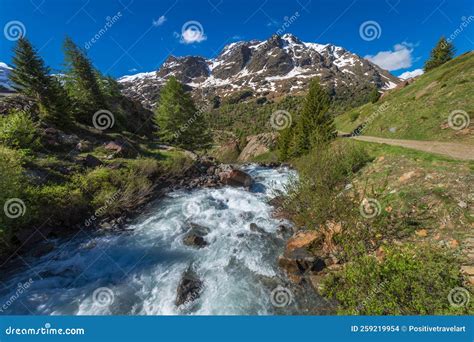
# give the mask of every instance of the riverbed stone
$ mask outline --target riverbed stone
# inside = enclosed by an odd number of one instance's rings
[[[226,171],[219,173],[219,177],[221,182],[226,185],[238,187],[242,187],[249,188],[252,183],[252,179],[250,175],[243,171],[239,170],[233,169],[234,170]]]
[[[177,289],[177,296],[175,302],[176,306],[180,306],[186,303],[190,303],[198,299],[203,288],[203,282],[199,278],[195,272],[189,267],[184,273],[181,279]]]
[[[185,245],[197,248],[202,248],[208,246],[209,244],[204,238],[210,231],[210,229],[206,227],[193,223],[189,223],[189,230],[186,234],[183,239],[183,242]]]

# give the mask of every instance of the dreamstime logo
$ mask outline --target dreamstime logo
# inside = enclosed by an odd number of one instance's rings
[[[199,203],[193,201],[191,202],[187,202],[183,204],[182,210],[184,215],[188,218],[193,217],[199,215],[201,211],[201,207]]]
[[[96,289],[93,293],[92,298],[94,303],[98,305],[103,307],[111,305],[114,301],[115,297],[114,293],[110,288],[106,287],[101,287]]]
[[[382,31],[381,27],[378,23],[378,22],[370,20],[371,21],[366,21],[360,25],[359,30],[359,34],[362,39],[366,41],[372,41],[376,39],[380,38]]]
[[[469,126],[470,124],[470,118],[467,112],[462,110],[453,110],[450,114],[448,118],[448,123],[449,127],[455,130],[461,130]]]
[[[192,20],[194,21],[189,21],[185,23],[182,27],[181,34],[181,40],[182,42],[187,44],[198,43],[202,41],[206,40],[206,35],[204,34],[204,30],[202,24],[197,21]]]
[[[371,198],[364,198],[359,207],[360,213],[363,217],[368,218],[373,218],[379,215],[381,211],[381,206],[379,202],[375,199]]]
[[[26,206],[24,202],[21,199],[17,198],[10,198],[5,202],[4,207],[4,211],[6,216],[13,219],[24,215],[26,211]]]
[[[87,50],[91,48],[93,44],[95,44],[101,37],[105,35],[108,30],[111,29],[114,24],[122,17],[122,13],[120,11],[115,14],[116,15],[106,17],[106,21],[103,27],[99,29],[93,37],[88,41],[84,44],[85,49]]]
[[[95,112],[92,119],[93,125],[96,129],[101,130],[105,130],[110,128],[114,126],[115,120],[113,113],[107,110],[103,109],[100,110],[96,112]]]
[[[5,38],[11,41],[16,41],[26,35],[26,29],[24,24],[20,21],[15,20],[7,23],[4,27],[4,34]]]
[[[474,20],[474,16],[470,15],[469,17],[463,16],[461,18],[461,23],[458,28],[457,28],[446,38],[447,43],[452,43],[460,34],[464,32],[464,31]],[[449,44],[445,44],[441,47],[446,48],[447,48]]]
[[[279,285],[271,292],[270,296],[270,300],[273,306],[278,307],[284,307],[290,305],[293,301],[293,295],[291,291],[287,288],[283,287]]]
[[[291,126],[292,122],[292,118],[291,114],[287,111],[283,110],[278,110],[274,112],[273,112],[270,119],[270,123],[273,129],[278,130],[282,130],[287,128]]]
[[[449,292],[448,296],[448,300],[451,306],[456,307],[460,307],[467,306],[470,300],[470,294],[468,290],[462,287],[455,287]]]

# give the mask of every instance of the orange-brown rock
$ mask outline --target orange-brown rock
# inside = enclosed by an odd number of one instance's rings
[[[298,232],[288,240],[286,247],[285,253],[289,253],[297,249],[302,248],[306,248],[310,247],[310,245],[320,238],[320,234],[316,231],[306,230],[304,231],[300,231]]]

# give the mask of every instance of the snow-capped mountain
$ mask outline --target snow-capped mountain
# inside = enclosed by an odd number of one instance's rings
[[[333,94],[344,93],[372,85],[382,90],[393,88],[401,80],[367,60],[340,47],[329,44],[305,43],[289,33],[282,36],[274,35],[265,41],[246,41],[236,42],[226,46],[215,59],[207,59],[197,56],[178,57],[170,56],[157,71],[121,77],[118,81],[123,85],[124,94],[140,101],[149,108],[158,100],[160,86],[172,75],[193,89],[195,96],[213,97],[218,96],[222,98],[238,91],[251,91],[253,96],[277,97],[282,95],[304,93],[310,80],[319,76],[321,83],[326,84]]]
[[[10,80],[9,79],[9,75],[12,69],[12,68],[7,65],[6,63],[0,62],[0,92],[9,92],[13,91],[13,88]]]

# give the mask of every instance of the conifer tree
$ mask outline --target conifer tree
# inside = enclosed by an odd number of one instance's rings
[[[455,50],[454,45],[447,40],[443,35],[439,40],[436,45],[433,49],[430,54],[430,58],[425,62],[424,68],[425,72],[429,71],[445,63],[450,60],[454,57]]]
[[[320,86],[318,79],[313,79],[310,84],[309,91],[305,99],[303,109],[294,129],[294,137],[290,147],[291,156],[299,156],[308,152],[315,143],[325,143],[331,140],[335,137],[335,129],[332,116],[328,112],[330,104],[330,99],[326,90]]]
[[[29,41],[24,36],[18,40],[14,50],[13,62],[14,68],[11,73],[10,77],[17,91],[33,98],[36,100],[40,109],[40,116],[42,120],[64,127],[70,125],[71,121],[70,114],[70,107],[68,99],[62,86],[58,79],[54,76],[49,75],[50,70]]]
[[[91,116],[98,110],[106,108],[106,102],[102,90],[100,86],[98,73],[94,68],[91,62],[87,56],[71,39],[67,37],[64,43],[64,47],[66,71],[66,89],[75,102],[75,115],[77,120],[87,124],[91,124]]]
[[[189,93],[186,93],[181,83],[174,77],[170,77],[160,93],[160,101],[155,113],[154,121],[159,127],[158,135],[161,141],[181,147],[191,149],[198,149],[207,148],[211,142],[211,138],[203,112],[197,110]]]
[[[374,86],[372,90],[369,95],[369,96],[371,103],[376,103],[379,99],[381,95],[377,88],[377,87]]]
[[[278,140],[278,145],[277,143],[279,155],[280,160],[287,160],[290,156],[290,146],[292,142],[293,138],[293,123],[291,126],[281,131]]]

